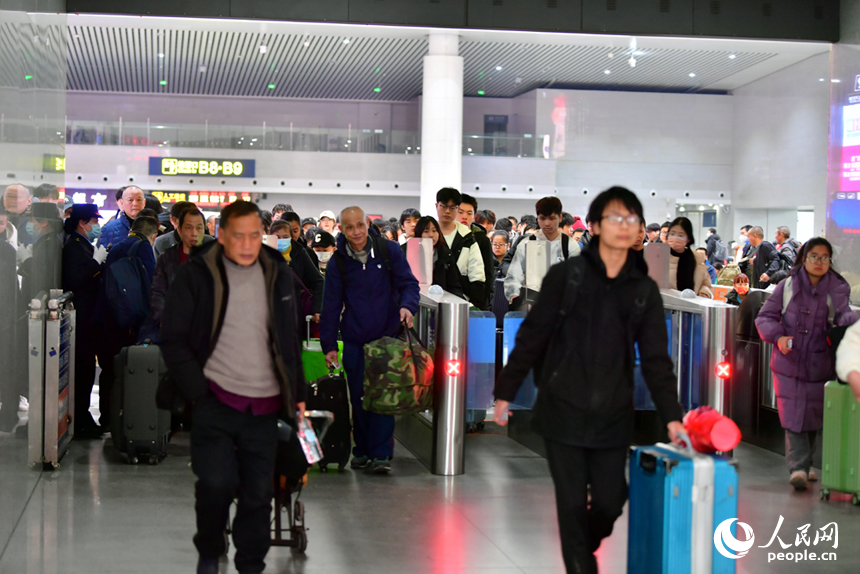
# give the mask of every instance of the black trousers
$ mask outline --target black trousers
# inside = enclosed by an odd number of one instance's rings
[[[234,498],[238,497],[238,506],[232,526],[233,540],[236,548],[235,563],[238,572],[262,572],[265,567],[264,559],[270,547],[270,519],[272,506],[274,470],[277,447],[277,414],[255,416],[248,412],[240,412],[220,402],[212,395],[196,402],[193,408],[193,427],[191,435],[192,470],[197,477],[195,490],[197,533],[193,540],[202,559],[216,559],[225,553],[225,528],[228,522],[230,506]]]
[[[95,422],[89,411],[92,390],[95,382],[96,364],[96,358],[95,343],[92,335],[87,329],[79,329],[75,345],[75,418],[76,432],[89,428],[95,427]]]
[[[596,449],[571,446],[547,440],[546,444],[548,461],[555,486],[558,518],[563,556],[567,572],[571,574],[597,574],[597,563],[594,554],[603,540],[611,534],[614,523],[621,514],[627,498],[627,486],[625,474],[627,447]],[[588,490],[590,484],[592,502],[588,505]]]

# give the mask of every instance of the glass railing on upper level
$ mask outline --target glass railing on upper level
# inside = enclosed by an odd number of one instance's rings
[[[136,123],[68,120],[65,136],[50,122],[0,119],[0,143],[13,143],[94,145],[187,148],[265,150],[361,153],[420,154],[420,131],[370,129],[298,128],[265,126]],[[496,135],[463,135],[462,155],[514,157],[543,157],[543,136],[527,134],[520,136]]]

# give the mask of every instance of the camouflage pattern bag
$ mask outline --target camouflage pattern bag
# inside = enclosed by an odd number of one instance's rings
[[[406,340],[392,337],[384,337],[364,345],[365,367],[363,407],[366,411],[388,415],[401,415],[424,411],[432,407],[433,399],[434,360],[430,353],[417,342],[417,337],[413,331],[404,327],[406,334]]]

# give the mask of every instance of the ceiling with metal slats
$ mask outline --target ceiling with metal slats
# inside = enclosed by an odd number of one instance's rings
[[[428,53],[428,29],[416,28],[164,18],[137,18],[98,16],[68,16],[68,24],[38,26],[31,21],[6,22],[0,28],[0,86],[55,89],[63,84],[71,91],[315,99],[408,101],[422,94],[423,57]],[[464,92],[466,96],[513,97],[539,87],[642,90],[683,92],[726,91],[828,49],[828,44],[669,38],[634,38],[622,36],[461,31],[460,53],[464,58]]]

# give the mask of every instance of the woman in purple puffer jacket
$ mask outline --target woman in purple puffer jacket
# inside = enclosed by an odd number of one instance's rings
[[[859,319],[849,307],[850,285],[831,267],[832,246],[826,239],[818,237],[812,239],[804,245],[788,278],[780,283],[762,308],[756,320],[756,325],[762,339],[774,346],[770,365],[772,369],[780,419],[786,435],[786,461],[790,474],[790,484],[799,490],[807,489],[808,480],[818,480],[811,466],[817,436],[822,428],[824,384],[835,377],[834,366],[827,339],[827,332],[831,326],[849,326]]]

